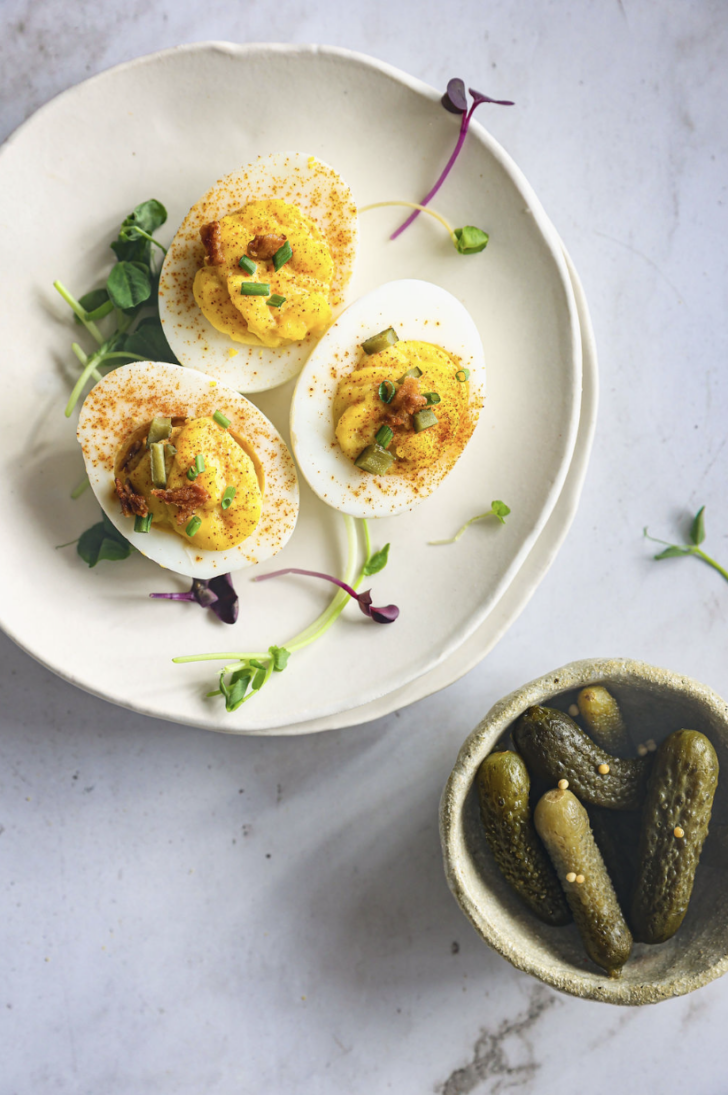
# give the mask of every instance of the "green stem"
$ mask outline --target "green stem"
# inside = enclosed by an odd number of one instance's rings
[[[121,239],[129,242],[133,242],[141,236],[161,249],[166,256],[168,250],[157,240],[150,234],[138,227],[134,226],[130,226],[129,228],[121,230],[120,235]]]
[[[79,344],[74,342],[71,347],[75,355],[78,359],[82,366],[86,366],[88,362],[88,357]],[[94,368],[91,374],[97,382],[102,379],[102,375]]]
[[[306,628],[282,646],[291,654],[305,647],[323,635],[336,621],[351,598],[344,590],[339,590],[332,599],[328,607]],[[371,543],[369,529],[366,520],[362,520],[366,556],[358,577],[354,581],[357,542],[355,521],[350,515],[343,515],[347,533],[347,560],[342,580],[357,590],[364,577],[364,569],[371,556]],[[253,659],[263,661],[269,658],[272,673],[272,659],[269,653],[228,652],[174,657],[173,662],[179,664],[192,662],[221,660],[228,661],[234,660],[234,664],[225,667],[225,671],[235,669],[239,663]]]
[[[72,500],[77,500],[85,491],[89,486],[91,484],[87,475],[72,491],[70,495]]]
[[[428,214],[441,223],[445,228],[449,234],[454,245],[457,245],[457,241],[454,231],[445,218],[430,208],[416,203],[401,200],[403,201],[387,201],[374,203],[358,208],[357,212],[360,214],[368,211],[374,209],[392,206],[403,206]]]
[[[81,305],[70,293],[60,281],[54,281],[53,286],[71,308],[79,319],[100,346],[104,340],[103,336],[94,322],[88,319],[87,314]]]
[[[98,351],[88,358],[85,366],[76,382],[72,391],[65,409],[65,417],[70,417],[85,385],[92,375],[96,370],[96,365],[100,363],[103,357],[103,353]]]
[[[715,569],[728,582],[728,571],[717,563],[713,558],[709,556],[698,547],[693,548],[693,554],[698,556],[709,565]]]

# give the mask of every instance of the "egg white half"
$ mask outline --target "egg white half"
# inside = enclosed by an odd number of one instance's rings
[[[295,465],[291,455],[276,429],[257,407],[235,390],[198,371],[167,363],[135,362],[112,371],[90,391],[82,407],[77,432],[92,490],[113,525],[144,555],[168,569],[191,578],[207,579],[262,562],[281,550],[294,531],[299,507],[299,493]],[[147,534],[133,532],[134,520],[123,516],[114,488],[114,465],[121,446],[133,430],[156,417],[206,417],[218,410],[230,420],[230,430],[246,441],[255,452],[265,473],[261,519],[252,534],[236,547],[222,551],[199,550],[174,532],[153,526]]]
[[[348,186],[331,166],[305,153],[289,152],[264,156],[219,180],[191,209],[173,239],[164,262],[159,283],[159,309],[166,336],[175,355],[183,365],[196,368],[238,390],[251,393],[276,387],[298,373],[316,341],[313,337],[278,348],[241,344],[212,326],[194,300],[193,287],[196,272],[204,263],[205,252],[199,235],[200,227],[242,208],[248,201],[278,198],[298,207],[315,222],[328,241],[335,267],[329,302],[335,319],[345,303],[345,292],[354,268],[358,234],[357,209]]]
[[[359,518],[387,517],[412,508],[435,490],[455,464],[451,454],[411,479],[393,475],[376,476],[360,470],[340,449],[334,434],[333,405],[339,381],[350,374],[361,359],[361,342],[392,325],[401,340],[420,340],[440,346],[459,361],[460,366],[470,370],[470,408],[475,419],[482,406],[485,388],[484,350],[476,325],[463,305],[447,291],[431,283],[413,279],[388,282],[354,302],[327,331],[310,356],[296,384],[291,407],[291,441],[300,471],[315,493],[331,507]]]

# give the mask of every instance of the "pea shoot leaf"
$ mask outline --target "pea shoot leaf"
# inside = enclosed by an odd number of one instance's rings
[[[139,228],[148,234],[152,234],[167,221],[167,212],[163,204],[157,200],[151,199],[136,206],[132,213],[128,215],[122,223],[122,229]]]
[[[690,532],[690,539],[694,545],[699,545],[705,540],[705,533],[704,514],[705,506],[702,506],[694,517]]]
[[[488,234],[482,230],[474,226],[464,226],[466,227],[454,229],[455,243],[455,247],[459,254],[467,255],[479,253],[483,251],[487,245],[489,240]]]
[[[99,561],[120,561],[130,556],[133,547],[104,514],[102,520],[89,528],[80,536],[77,546],[77,553],[90,568],[95,567]]]
[[[79,298],[79,303],[86,313],[88,319],[95,322],[111,312],[114,306],[110,300],[106,288],[99,288],[90,291]],[[74,314],[74,321],[80,326],[82,326],[80,318]]]
[[[163,361],[177,364],[177,360],[169,346],[160,321],[157,316],[150,316],[141,320],[134,332],[126,336],[119,348],[132,354],[138,355],[152,361]]]
[[[273,659],[273,670],[276,672],[282,672],[286,667],[290,656],[290,652],[287,649],[275,646],[270,646],[269,651]]]
[[[112,269],[107,280],[107,288],[109,296],[116,307],[126,310],[134,308],[148,299],[152,291],[149,267],[140,262],[119,261]]]
[[[363,568],[363,575],[370,576],[379,572],[385,568],[387,564],[390,545],[388,542],[384,547],[372,555]]]

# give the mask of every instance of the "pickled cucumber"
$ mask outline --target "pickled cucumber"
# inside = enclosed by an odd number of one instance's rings
[[[577,698],[577,706],[589,734],[598,746],[615,756],[627,754],[632,747],[618,703],[604,686],[594,685],[581,690]]]
[[[571,791],[556,789],[547,792],[538,802],[534,815],[535,826],[554,864],[588,955],[612,977],[618,977],[631,952],[632,937],[623,916],[612,884],[591,830],[586,810]]]
[[[616,810],[639,810],[645,796],[647,781],[652,763],[652,757],[625,759],[616,758],[599,748],[576,724],[567,714],[559,710],[533,705],[526,710],[516,723],[512,733],[517,750],[524,758],[532,775],[544,778],[555,784],[562,778],[567,779],[572,790],[584,802]]]
[[[502,874],[531,910],[547,924],[564,925],[570,921],[571,914],[555,873],[534,829],[529,804],[529,776],[524,762],[517,753],[507,751],[490,754],[481,764],[476,777],[476,782],[486,840]]]
[[[700,732],[683,729],[671,734],[658,748],[644,808],[640,840],[638,873],[631,918],[636,938],[642,942],[654,944],[664,942],[674,934],[684,919],[692,891],[695,873],[707,833],[718,776],[718,760],[710,741]]]

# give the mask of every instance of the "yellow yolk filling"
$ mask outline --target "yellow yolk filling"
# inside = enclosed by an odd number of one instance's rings
[[[418,433],[411,427],[392,426],[394,437],[387,450],[397,458],[386,474],[406,474],[426,469],[439,460],[445,450],[464,447],[472,431],[469,410],[469,383],[458,381],[456,375],[461,369],[461,365],[441,347],[425,342],[411,340],[398,342],[379,353],[367,356],[353,372],[339,382],[334,401],[335,436],[345,455],[355,461],[366,447],[374,443],[377,431],[384,424],[390,408],[379,396],[379,386],[387,379],[397,386],[404,374],[415,367],[420,368],[419,391],[422,395],[432,392],[440,396],[440,402],[430,408],[438,419],[436,424]]]
[[[223,265],[206,265],[197,271],[193,287],[194,299],[213,327],[239,342],[276,347],[305,339],[310,334],[319,338],[331,321],[329,294],[334,272],[334,263],[327,241],[315,223],[296,206],[277,199],[251,201],[241,210],[224,217],[219,223],[219,248],[223,257]],[[276,272],[272,262],[257,261],[255,274],[247,275],[240,269],[239,261],[255,236],[268,234],[285,235],[293,253],[292,258]],[[242,282],[258,282],[270,285],[270,294],[285,297],[285,303],[278,307],[267,305],[266,297],[241,295]]]
[[[221,428],[211,417],[189,419],[172,429],[170,437],[164,442],[167,477],[166,490],[172,491],[192,485],[187,473],[198,455],[203,456],[205,469],[192,481],[207,492],[208,498],[194,507],[194,514],[200,519],[201,525],[191,538],[185,531],[190,519],[179,525],[176,519],[179,507],[154,496],[149,449],[143,448],[125,473],[118,472],[120,478],[128,478],[135,492],[144,495],[155,527],[163,527],[172,530],[198,548],[211,551],[221,551],[235,547],[251,535],[260,521],[264,484],[264,474],[255,454],[248,450],[226,429]],[[229,508],[223,509],[221,504],[226,490],[235,487],[235,493]],[[122,450],[120,463],[129,447],[128,441]],[[140,436],[146,437],[146,426]]]

